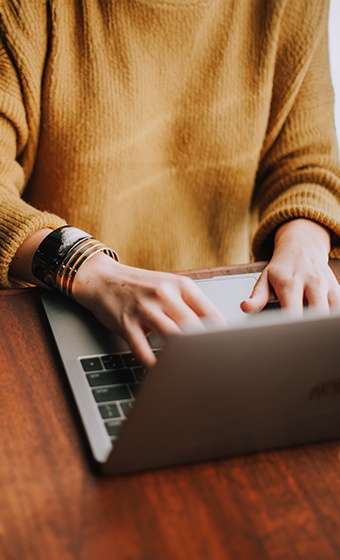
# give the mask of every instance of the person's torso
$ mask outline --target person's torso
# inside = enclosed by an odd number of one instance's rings
[[[258,163],[269,116],[276,51],[264,30],[271,24],[273,2],[269,5],[267,15],[257,13],[262,1],[245,2],[237,0],[119,0],[115,2],[88,0],[66,2],[52,1],[50,45],[43,81],[40,135],[34,170],[25,196],[33,204],[58,214],[113,246],[125,262],[155,268],[185,268],[249,260],[249,210]]]

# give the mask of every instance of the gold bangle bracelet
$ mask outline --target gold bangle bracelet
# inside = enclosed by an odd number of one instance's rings
[[[65,293],[66,297],[72,297],[72,288],[74,279],[81,265],[92,256],[97,253],[106,250],[106,246],[98,241],[90,247],[85,247],[77,251],[75,255],[76,259],[73,264],[70,263],[67,267],[67,273],[63,286]]]
[[[72,291],[74,279],[81,265],[88,259],[99,252],[102,252],[119,263],[119,258],[116,252],[97,240],[92,238],[82,240],[73,247],[72,247],[59,267],[56,276],[56,287],[62,294],[72,299],[73,299]]]
[[[65,284],[69,275],[79,259],[82,255],[87,253],[94,247],[102,246],[103,244],[92,238],[83,240],[72,247],[61,264],[57,272],[56,277],[56,284],[58,288],[61,292],[64,292]]]

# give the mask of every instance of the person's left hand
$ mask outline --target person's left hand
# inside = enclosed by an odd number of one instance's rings
[[[330,235],[326,228],[310,220],[304,219],[295,219],[284,224],[277,231],[275,236],[273,256],[263,271],[250,297],[241,304],[241,309],[247,313],[253,313],[261,311],[269,301],[278,300],[282,309],[286,309],[296,314],[302,314],[304,304],[324,312],[328,312],[330,308],[340,309],[340,286],[327,262],[330,248]]]

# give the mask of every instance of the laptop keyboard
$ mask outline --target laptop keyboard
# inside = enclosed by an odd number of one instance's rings
[[[122,424],[126,418],[130,410],[139,388],[146,374],[144,367],[136,360],[132,353],[122,353],[118,354],[105,354],[80,358],[80,362],[86,377],[94,399],[97,405],[107,431],[112,441],[116,439]],[[159,352],[155,350],[156,356]]]
[[[145,369],[130,352],[123,352],[121,353],[93,355],[80,358],[80,363],[85,374],[94,399],[97,405],[108,434],[113,442],[116,439],[122,424],[128,415],[139,388],[146,375]],[[278,303],[274,302],[267,305],[265,309],[276,307],[280,307]],[[154,352],[156,356],[162,351],[156,348]]]

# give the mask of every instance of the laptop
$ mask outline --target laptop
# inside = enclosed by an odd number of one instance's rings
[[[84,308],[56,293],[43,292],[42,300],[80,415],[95,463],[102,474],[113,475],[147,470],[338,438],[340,434],[340,314],[320,315],[307,310],[303,317],[295,319],[279,310],[249,316],[240,311],[239,304],[250,295],[259,274],[240,274],[197,281],[200,287],[222,311],[228,322],[228,327],[219,328],[208,326],[199,332],[187,332],[169,337],[164,342],[151,335],[150,343],[157,356],[157,364],[147,372],[136,361],[123,340],[105,328]]]

